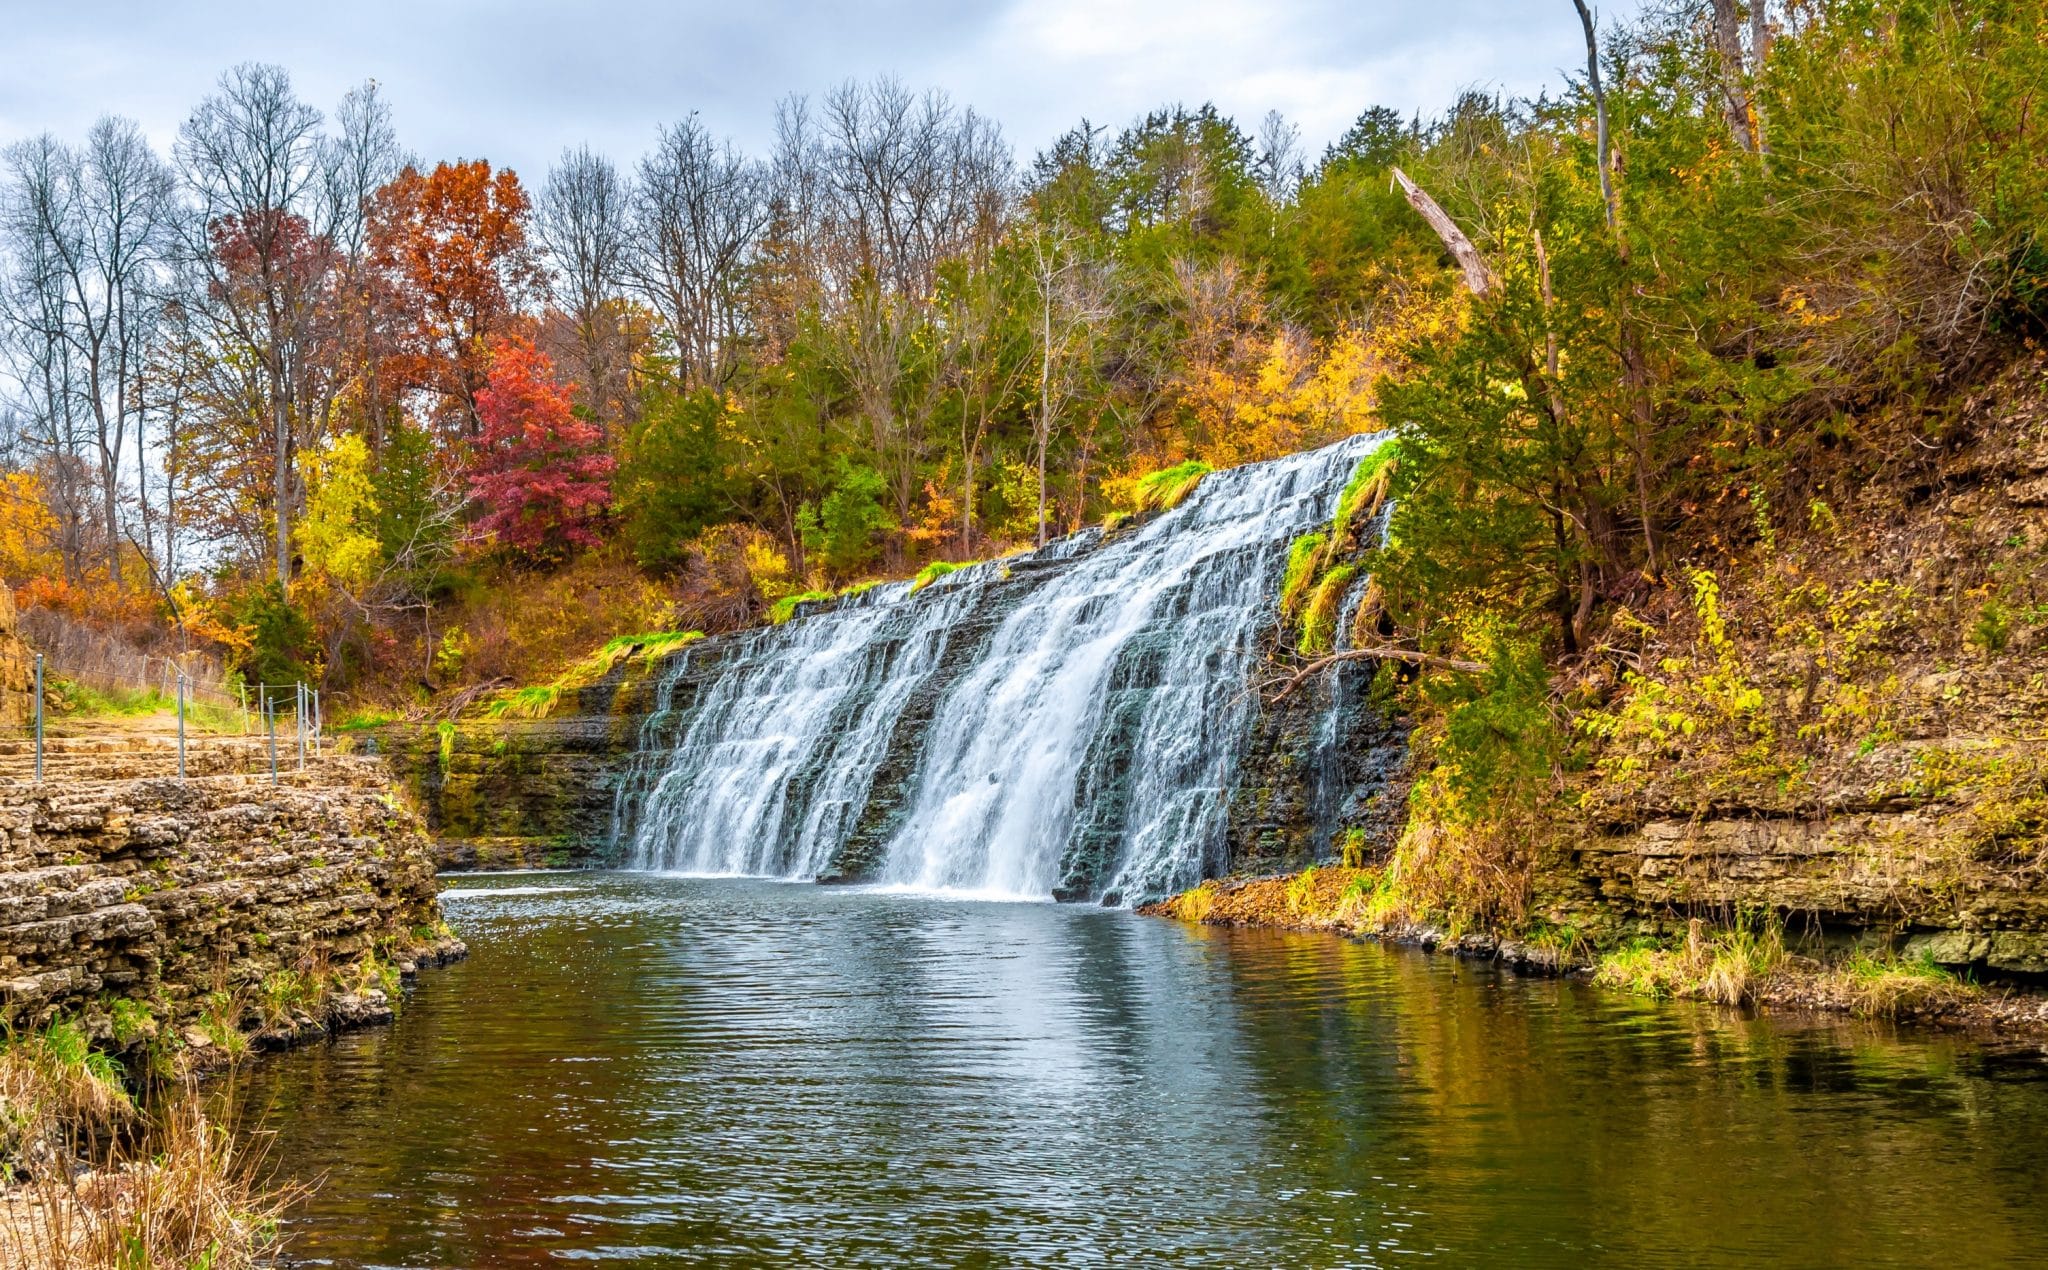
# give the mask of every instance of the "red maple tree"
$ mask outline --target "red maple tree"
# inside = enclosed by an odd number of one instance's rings
[[[487,384],[476,395],[482,426],[471,469],[470,491],[485,509],[479,525],[513,550],[537,558],[562,554],[564,548],[598,545],[597,519],[609,502],[614,457],[604,453],[601,429],[572,412],[573,387],[556,380],[551,360],[528,340],[514,336],[493,342]]]

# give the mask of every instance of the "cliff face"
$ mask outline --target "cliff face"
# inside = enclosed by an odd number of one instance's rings
[[[1637,672],[1593,668],[1568,690],[1594,700],[1603,735],[1558,812],[1565,831],[1542,852],[1535,881],[1538,914],[1591,933],[1669,932],[1695,915],[1723,920],[1769,912],[1830,937],[1883,943],[1951,965],[2014,974],[2048,974],[2048,359],[2031,355],[1915,426],[1939,439],[1907,436],[1896,452],[1815,472],[1801,506],[1774,510],[1757,543],[1714,559],[1719,600],[1651,615],[1658,634],[1636,653]]]
[[[475,709],[456,719],[432,724],[397,724],[378,729],[361,741],[362,749],[381,756],[418,811],[432,839],[436,862],[444,871],[600,867],[618,864],[614,818],[620,784],[632,772],[644,731],[659,712],[656,704],[677,653],[653,660],[628,655],[590,686],[558,695],[538,717],[496,716]],[[687,705],[700,681],[717,666],[723,641],[712,639],[692,646],[692,672],[671,687],[675,704]]]
[[[1253,874],[1298,869],[1348,855],[1354,860],[1382,858],[1396,843],[1406,819],[1406,801],[1411,779],[1406,727],[1397,714],[1373,702],[1369,692],[1375,671],[1371,665],[1352,662],[1335,665],[1316,680],[1281,700],[1262,703],[1253,725],[1231,802],[1226,857],[1218,873]]]
[[[152,1036],[195,1024],[213,1024],[221,1045],[229,1032],[257,1026],[274,1034],[389,1016],[387,993],[423,960],[440,960],[461,952],[440,921],[431,851],[416,816],[388,793],[379,764],[328,758],[280,785],[248,778],[65,780],[0,788],[0,993],[16,1026],[32,1026],[60,1013],[81,1015],[91,1028],[125,1046],[143,1017]],[[201,1028],[190,1039],[202,1047],[210,1035]]]

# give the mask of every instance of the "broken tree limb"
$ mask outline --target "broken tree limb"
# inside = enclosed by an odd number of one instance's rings
[[[1398,167],[1392,167],[1391,174],[1412,207],[1428,222],[1462,270],[1466,284],[1475,296],[1485,296],[1493,284],[1493,276],[1475,245],[1433,198],[1418,186]]]
[[[1574,0],[1583,28],[1587,50],[1588,85],[1596,107],[1596,160],[1608,227],[1611,232],[1618,232],[1618,204],[1612,181],[1609,154],[1609,122],[1604,91],[1600,80],[1598,47],[1595,19],[1584,0]]]
[[[1430,668],[1454,670],[1474,674],[1483,674],[1491,670],[1488,664],[1469,660],[1447,657],[1394,647],[1381,646],[1346,650],[1325,655],[1310,662],[1280,682],[1279,690],[1270,700],[1276,702],[1284,699],[1309,678],[1336,663],[1363,660],[1385,660],[1400,661]]]

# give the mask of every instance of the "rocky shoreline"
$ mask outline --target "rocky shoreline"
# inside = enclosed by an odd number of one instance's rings
[[[1359,879],[1372,880],[1373,871],[1329,866],[1302,871],[1218,880],[1137,909],[1138,914],[1206,925],[1326,933],[1496,964],[1522,976],[1595,978],[1621,991],[1631,991],[1629,984],[1610,981],[1601,974],[1603,959],[1591,950],[1548,934],[1521,938],[1480,931],[1454,932],[1436,924],[1370,919],[1360,896]],[[1960,980],[1939,984],[1939,990],[1899,996],[1875,1010],[1873,999],[1836,961],[1795,951],[1784,954],[1738,1001],[1720,1004],[1762,1012],[1820,1013],[1879,1018],[1898,1024],[1963,1032],[1987,1041],[2023,1041],[2048,1046],[2048,991],[2008,982],[1981,984]],[[1715,1000],[1709,993],[1650,992],[1653,995]]]

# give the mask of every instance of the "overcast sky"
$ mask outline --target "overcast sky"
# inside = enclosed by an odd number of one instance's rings
[[[1000,121],[1021,163],[1081,117],[1119,127],[1153,104],[1213,100],[1251,134],[1269,108],[1284,112],[1314,155],[1370,103],[1434,114],[1467,86],[1533,95],[1583,60],[1582,38],[1569,0],[1000,0],[986,4],[909,0],[666,2],[647,0],[546,4],[525,0],[323,0],[313,3],[194,3],[177,0],[0,0],[0,144],[47,130],[75,139],[102,113],[130,115],[166,148],[182,119],[228,66],[251,59],[284,65],[304,98],[328,111],[349,86],[374,77],[393,108],[402,142],[425,160],[484,157],[536,181],[564,147],[586,141],[624,162],[646,150],[658,124],[697,111],[712,129],[757,152],[766,147],[775,101],[791,92],[816,94],[847,78],[894,74],[914,88],[938,87]],[[1610,14],[1633,12],[1643,0],[1608,0]]]

